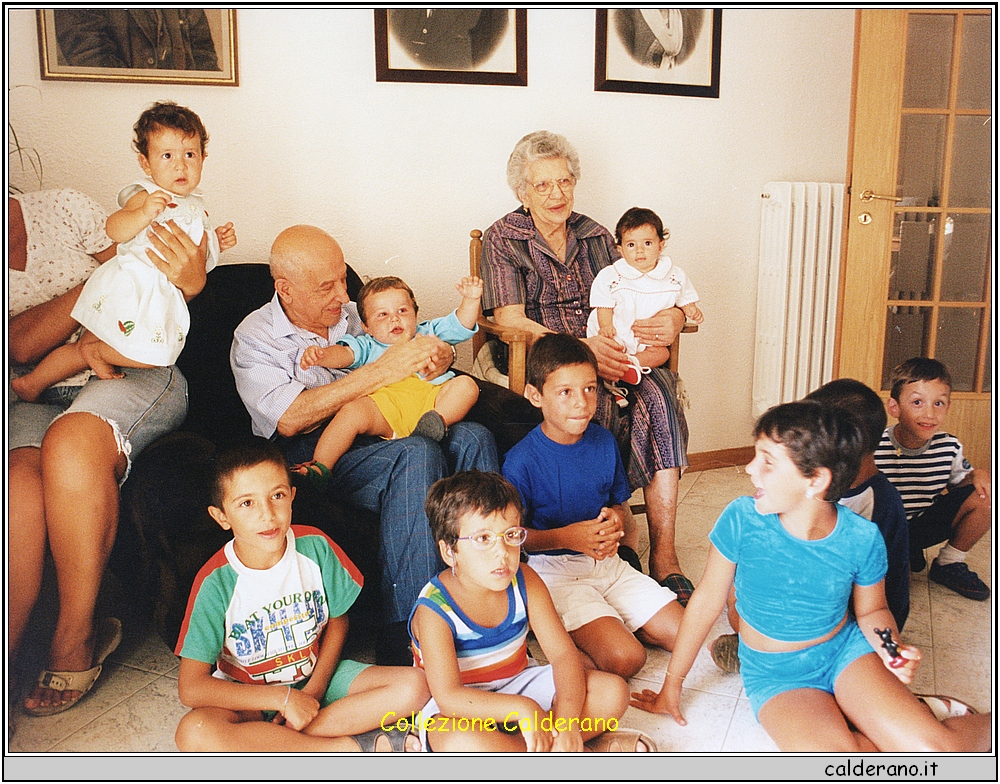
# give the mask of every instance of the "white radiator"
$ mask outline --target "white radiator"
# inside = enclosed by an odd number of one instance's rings
[[[799,399],[832,378],[832,372],[844,207],[844,185],[826,183],[768,182],[763,189],[753,388],[753,414],[755,418],[773,405]]]

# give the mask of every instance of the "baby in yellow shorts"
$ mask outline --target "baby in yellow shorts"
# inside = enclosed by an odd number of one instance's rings
[[[344,405],[326,427],[316,446],[313,462],[294,467],[298,473],[313,476],[323,484],[328,480],[329,471],[350,447],[357,435],[373,435],[391,439],[419,435],[438,441],[445,437],[449,426],[461,420],[477,401],[479,390],[474,378],[449,371],[429,381],[416,374]],[[353,369],[375,361],[392,345],[412,340],[417,334],[433,335],[452,345],[465,341],[476,332],[484,281],[474,276],[463,277],[455,286],[463,299],[458,308],[446,317],[417,323],[418,308],[412,289],[399,277],[385,276],[372,279],[362,287],[357,299],[358,312],[366,333],[358,336],[345,335],[337,344],[326,348],[311,346],[303,352],[299,365],[304,369],[317,366],[340,369]]]

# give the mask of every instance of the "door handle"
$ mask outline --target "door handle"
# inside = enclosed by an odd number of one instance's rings
[[[867,189],[861,192],[859,199],[863,202],[869,202],[873,200],[885,200],[897,203],[902,201],[902,197],[889,196],[876,194],[871,189]]]

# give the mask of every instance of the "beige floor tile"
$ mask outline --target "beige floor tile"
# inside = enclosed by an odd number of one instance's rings
[[[712,507],[723,507],[740,495],[748,495],[753,493],[753,485],[747,474],[740,468],[722,468],[709,471],[699,472],[698,477],[691,489],[685,494],[683,502]]]
[[[57,752],[177,752],[174,736],[178,723],[187,710],[180,702],[177,695],[177,681],[168,677],[160,677],[57,745],[53,750]]]
[[[722,751],[728,753],[778,752],[779,749],[761,725],[757,721],[747,699],[741,698],[737,702],[732,719],[726,735]]]
[[[700,548],[707,551],[709,544],[708,536],[725,506],[712,507],[687,502],[678,505],[675,538],[675,546],[680,547]]]
[[[909,688],[914,694],[933,694],[937,693],[934,649],[931,647],[921,647],[921,652],[922,656],[920,665]]]
[[[991,650],[991,633],[994,609],[991,602],[976,602],[958,595],[940,585],[929,583],[929,588],[931,611],[930,618],[934,647],[938,650],[958,650],[988,656]]]
[[[685,692],[682,702],[681,709],[687,722],[687,726],[680,726],[669,716],[652,714],[633,707],[628,708],[619,725],[639,729],[647,733],[657,744],[659,752],[719,752],[722,748],[722,743],[730,723],[737,700],[733,697],[703,692]],[[637,681],[636,686],[642,685],[643,681]]]
[[[46,717],[35,717],[22,713],[15,718],[16,731],[10,746],[12,751],[33,752],[47,751],[153,682],[158,676],[151,673],[119,665],[108,663],[94,687],[76,706],[62,713]],[[177,681],[173,681],[175,698]]]
[[[903,640],[920,648],[933,646],[932,628],[930,618],[930,598],[926,579],[918,579],[917,575],[911,575],[910,588],[910,612],[903,629],[902,634]]]
[[[968,703],[980,711],[986,711],[990,709],[996,688],[995,673],[988,650],[985,655],[961,650],[948,648],[934,650],[934,661],[936,693],[954,697]]]
[[[162,675],[171,674],[175,675],[179,665],[179,660],[154,631],[149,631],[139,639],[126,639],[118,649],[111,655],[110,660],[141,670]]]

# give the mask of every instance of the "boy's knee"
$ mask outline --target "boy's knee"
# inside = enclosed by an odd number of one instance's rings
[[[594,717],[604,719],[619,718],[623,715],[629,704],[629,687],[625,680],[616,674],[600,671],[588,670],[586,674],[587,678],[587,700]]]
[[[218,750],[212,748],[206,740],[206,728],[202,709],[193,709],[182,718],[175,733],[175,743],[178,749],[183,752],[194,752]]]
[[[588,652],[599,670],[619,676],[624,679],[628,679],[637,673],[644,665],[646,661],[646,650],[642,643],[630,634],[614,645],[610,645],[598,652]]]

